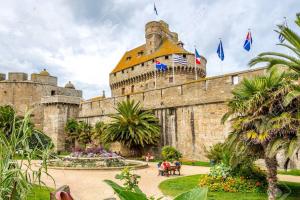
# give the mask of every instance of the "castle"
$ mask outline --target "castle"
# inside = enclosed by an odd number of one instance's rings
[[[169,30],[168,24],[162,21],[153,21],[146,24],[145,29],[145,44],[126,52],[116,66],[109,75],[112,97],[97,97],[81,102],[82,93],[69,83],[64,87],[58,87],[56,77],[52,77],[45,71],[31,75],[31,80],[27,79],[27,74],[21,73],[9,73],[7,81],[4,75],[0,75],[0,105],[10,104],[16,107],[18,111],[23,112],[29,108],[34,108],[33,117],[35,124],[53,139],[57,150],[64,150],[65,141],[64,128],[66,121],[70,116],[93,125],[98,121],[110,122],[109,115],[115,113],[115,107],[117,103],[128,99],[140,102],[144,109],[152,109],[158,118],[161,128],[161,137],[160,146],[171,145],[182,151],[184,157],[192,159],[206,160],[205,149],[216,143],[224,141],[230,131],[230,123],[221,124],[221,118],[227,110],[226,102],[232,97],[231,91],[244,77],[248,78],[265,73],[265,68],[252,69],[245,71],[210,77],[206,77],[206,59],[201,56],[201,64],[196,66],[194,62],[194,54],[184,49],[183,42],[178,40],[178,34]],[[172,54],[178,54],[187,60],[187,65],[173,64]],[[168,65],[167,71],[160,71],[155,69],[155,60]],[[295,161],[291,164],[295,167],[299,167],[300,163]]]

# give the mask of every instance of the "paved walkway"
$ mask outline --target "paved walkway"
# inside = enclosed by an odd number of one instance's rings
[[[119,182],[114,178],[116,174],[120,173],[120,171],[114,171],[92,170],[57,170],[49,169],[49,172],[55,180],[57,187],[64,185],[69,185],[71,189],[72,194],[76,200],[92,200],[109,198],[114,197],[113,190],[102,180],[109,179]],[[179,176],[173,176],[167,177],[161,176],[157,176],[157,171],[156,164],[150,163],[148,168],[136,170],[133,172],[141,176],[141,179],[139,185],[142,190],[149,196],[153,195],[157,197],[163,196],[158,187],[159,183],[167,179],[178,177]],[[208,173],[209,168],[205,167],[183,166],[181,172],[182,176]],[[52,181],[48,178],[43,178],[47,185],[54,188],[55,186]]]
[[[94,200],[99,199],[99,200],[107,198],[115,197],[112,189],[108,185],[103,182],[103,180],[108,179],[118,181],[114,179],[115,175],[120,171],[113,171],[91,170],[51,170],[50,168],[49,173],[52,175],[56,182],[57,187],[64,185],[69,185],[71,189],[73,195],[76,200]],[[149,196],[153,195],[157,197],[163,196],[158,187],[159,183],[167,179],[178,177],[179,176],[173,176],[167,177],[157,176],[157,171],[155,163],[151,163],[148,168],[136,170],[135,169],[135,173],[141,175],[141,180],[139,184],[140,188]],[[182,176],[198,174],[204,174],[209,172],[209,167],[186,166],[182,166]],[[300,176],[279,175],[279,180],[286,181],[296,182],[300,182]],[[47,185],[54,188],[55,187],[52,181],[48,178],[43,178]]]

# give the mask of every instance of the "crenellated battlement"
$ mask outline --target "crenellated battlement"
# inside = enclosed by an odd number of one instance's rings
[[[203,104],[210,104],[218,102],[226,102],[231,96],[231,92],[234,86],[245,77],[251,77],[265,72],[265,68],[259,68],[233,73],[227,74],[220,76],[216,76],[204,78],[198,80],[166,87],[165,88],[151,89],[147,91],[136,92],[131,94],[96,100],[89,100],[81,103],[79,117],[82,118],[86,118],[107,115],[114,113],[117,103],[127,99],[135,100],[136,102],[140,102],[145,109],[151,109],[153,110],[158,109],[178,107]]]

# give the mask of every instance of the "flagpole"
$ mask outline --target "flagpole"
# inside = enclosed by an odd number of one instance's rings
[[[156,70],[157,72],[156,67],[156,62],[154,62],[154,66],[155,74],[155,90],[157,86],[157,79],[156,74],[157,76],[156,72],[157,74]]]
[[[174,63],[174,54],[172,54],[172,67],[173,79],[173,83],[175,86],[175,76]]]
[[[197,74],[197,70],[196,66],[197,68],[196,59],[196,45],[194,45],[195,50],[194,54],[195,52],[194,57],[194,61],[195,75],[195,80],[199,79],[198,78]]]

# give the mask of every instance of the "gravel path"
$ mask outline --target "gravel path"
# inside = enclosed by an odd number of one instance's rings
[[[71,189],[72,194],[76,200],[98,200],[115,197],[112,189],[102,181],[108,179],[113,180],[117,182],[114,178],[119,171],[112,171],[90,170],[51,170],[50,168],[49,172],[55,180],[57,187],[64,185],[69,185]],[[162,195],[158,187],[159,183],[167,179],[178,177],[179,176],[173,176],[167,177],[157,176],[157,171],[156,164],[150,163],[148,168],[135,170],[135,173],[141,175],[141,180],[139,184],[140,188],[149,196],[153,195],[156,197],[161,197]],[[209,167],[186,166],[182,166],[182,176],[192,175],[197,174],[204,174],[209,172]],[[278,175],[280,181],[285,181],[296,182],[300,182],[300,176]],[[48,186],[55,188],[55,186],[52,181],[48,178],[44,178],[44,180]]]

